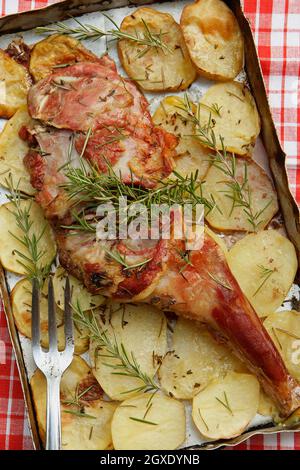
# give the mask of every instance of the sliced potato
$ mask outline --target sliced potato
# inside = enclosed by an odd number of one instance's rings
[[[25,67],[17,62],[1,49],[0,50],[0,117],[11,118],[20,107],[26,105],[27,99],[27,93],[31,85],[31,79]]]
[[[243,37],[236,18],[228,6],[222,0],[199,0],[194,3],[187,5],[183,10],[180,22],[183,33],[191,58],[200,74],[210,79],[217,80],[229,80],[234,78],[241,70],[243,65],[244,47]]]
[[[62,450],[103,450],[108,448],[112,445],[111,430],[111,421],[116,405],[111,402],[103,401],[103,392],[94,378],[89,367],[84,360],[78,356],[74,356],[72,363],[63,375],[61,385],[62,439]],[[31,380],[31,386],[37,418],[39,430],[43,442],[45,442],[46,418],[46,381],[44,376],[41,371],[37,370],[34,374]],[[77,398],[79,394],[83,394],[79,401]],[[78,405],[68,403],[74,400]],[[79,412],[83,416],[78,416]]]
[[[112,433],[114,448],[117,450],[173,450],[179,447],[184,441],[186,436],[185,429],[186,428],[184,404],[159,393],[152,395],[148,393],[124,401],[116,410],[112,422]]]
[[[223,231],[243,231],[252,232],[256,230],[261,230],[266,227],[278,210],[277,194],[270,179],[263,169],[256,163],[252,160],[237,158],[235,162],[236,167],[234,179],[238,181],[241,188],[242,200],[245,206],[239,205],[239,197],[234,191],[232,186],[235,182],[231,176],[225,175],[220,167],[212,165],[205,178],[205,183],[203,187],[203,193],[208,198],[213,197],[216,203],[216,207],[206,215],[206,220],[215,229]],[[253,223],[249,222],[249,207],[253,215],[252,219]],[[233,208],[234,199],[237,202]],[[247,181],[246,183],[245,172],[247,173]],[[248,187],[250,192],[250,198],[249,200]],[[227,163],[231,166],[231,160]],[[223,164],[220,165],[224,168]]]
[[[30,282],[24,279],[17,283],[12,291],[11,297],[12,299],[12,310],[17,328],[19,332],[31,340],[31,323],[32,287]],[[40,302],[40,311],[41,345],[47,349],[49,345],[48,330],[48,311],[47,286],[45,286],[41,295]],[[82,327],[76,324],[74,331],[75,354],[82,354],[88,350],[89,344],[88,332]],[[60,308],[56,307],[56,313],[57,333],[58,349],[61,351],[65,349],[64,317],[63,312]]]
[[[125,17],[121,25],[121,31],[141,38],[145,38],[147,34],[147,29],[160,40],[165,44],[165,48],[151,47],[128,40],[120,40],[118,44],[118,51],[121,63],[129,77],[136,81],[141,88],[148,91],[183,90],[187,88],[196,78],[196,70],[190,59],[183,37],[180,27],[169,13],[163,13],[148,7],[144,7],[138,9],[130,15]]]
[[[193,409],[192,414],[193,420],[202,435],[210,439],[227,439],[235,437],[239,435],[244,431],[255,416],[257,412],[259,401],[259,393],[260,389],[259,384],[255,376],[248,374],[242,374],[233,372],[229,372],[224,378],[217,379],[213,381],[193,399]]]
[[[15,215],[16,210],[14,204],[11,202],[0,206],[0,236],[1,240],[0,255],[0,260],[4,268],[18,274],[26,274],[26,269],[19,263],[24,261],[17,252],[19,252],[28,257],[29,253],[26,247],[14,237],[16,236],[23,240],[24,235],[23,231],[18,227]],[[45,218],[42,210],[35,201],[27,200],[22,200],[20,203],[20,209],[24,211],[29,211],[29,219],[32,224],[28,235],[35,234],[37,238],[40,237],[39,244],[39,250],[43,253],[38,262],[38,266],[45,266],[52,262],[56,254],[56,247],[52,230]],[[42,236],[40,236],[43,230]]]
[[[81,282],[72,276],[69,276],[71,288],[72,298],[72,304],[77,305],[78,302],[83,311],[89,310],[95,308],[104,303],[104,297],[100,295],[93,295],[87,291]],[[53,281],[55,299],[57,304],[60,308],[64,309],[64,292],[66,280],[68,273],[61,266],[56,269]]]
[[[107,309],[109,313],[109,322],[105,325],[99,325],[106,333],[112,344],[123,345],[129,358],[133,355],[142,372],[153,378],[160,362],[166,351],[167,346],[166,333],[166,320],[164,314],[153,307],[149,305],[138,305],[109,303]],[[145,384],[141,379],[119,375],[114,375],[113,372],[120,371],[120,369],[115,369],[106,364],[116,365],[121,363],[119,360],[106,357],[107,351],[98,347],[96,341],[91,343],[90,353],[90,357],[94,367],[93,372],[106,394],[113,400],[123,400],[138,393],[137,389]]]
[[[298,265],[295,249],[292,243],[285,237],[275,230],[267,230],[254,234],[250,234],[237,242],[231,249],[228,254],[228,260],[229,266],[244,293],[259,316],[265,316],[271,312],[275,311],[283,302],[292,284],[296,274]]]
[[[52,35],[41,41],[36,44],[35,45],[31,53],[30,64],[30,71],[36,82],[51,74],[53,71],[57,71],[58,68],[74,64],[80,62],[88,62],[97,60],[97,57],[83,46],[80,41],[76,40],[76,39],[66,35]]]
[[[166,355],[159,370],[159,376],[162,387],[172,397],[183,399],[189,399],[196,395],[200,390],[206,387],[211,380],[217,378],[225,376],[228,371],[246,371],[245,366],[224,346],[216,342],[204,326],[198,325],[191,321],[179,318],[174,328],[173,339],[171,347],[171,352]]]
[[[287,311],[275,312],[268,316],[264,322],[264,325],[277,347],[291,375],[299,381],[300,379],[300,313],[292,310],[293,311]]]
[[[178,139],[178,143],[176,150],[178,156],[175,160],[177,172],[183,175],[189,174],[198,170],[199,174],[199,179],[203,179],[210,165],[209,160],[210,150],[206,148],[193,136],[195,133],[195,126],[191,121],[187,119],[187,115],[184,109],[180,109],[185,105],[183,99],[175,96],[170,96],[163,99],[153,116],[153,120],[155,124],[161,127],[165,130],[175,135]]]
[[[239,155],[249,155],[254,147],[256,139],[260,132],[260,119],[255,102],[248,88],[244,84],[237,82],[231,81],[225,83],[217,84],[209,88],[200,101],[200,106],[201,110],[200,117],[200,122],[201,126],[206,127],[211,115],[211,123],[216,139],[216,145],[219,150],[222,150],[222,139],[228,152],[233,152]]]
[[[279,419],[280,413],[272,399],[269,397],[261,390],[260,393],[259,403],[257,413],[263,416],[270,417],[276,422]]]
[[[19,190],[29,195],[32,195],[36,192],[30,183],[30,177],[24,165],[23,160],[29,149],[29,147],[27,143],[19,137],[19,132],[22,126],[30,125],[33,121],[28,113],[27,106],[23,105],[6,124],[0,136],[0,183],[2,186],[7,187],[7,179],[10,172],[12,179],[13,187],[18,187]]]

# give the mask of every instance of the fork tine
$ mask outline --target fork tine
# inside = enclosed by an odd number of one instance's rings
[[[66,346],[66,351],[67,349],[69,353],[74,353],[74,329],[72,313],[71,302],[71,293],[69,277],[67,277],[66,282],[65,288],[64,315],[64,326]]]
[[[55,306],[54,293],[52,277],[49,278],[48,287],[48,323],[49,345],[49,352],[52,352],[57,351],[57,335],[56,314],[56,310]]]
[[[32,332],[32,339],[33,353],[37,347],[40,349],[40,305],[39,307],[40,299],[39,284],[37,279],[33,279],[32,284],[32,326],[31,324]]]

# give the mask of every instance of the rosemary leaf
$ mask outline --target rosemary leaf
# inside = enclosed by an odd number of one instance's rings
[[[131,418],[131,420],[145,424],[152,425],[157,425],[159,424],[151,421],[148,421],[146,420],[133,417],[129,417],[130,420]]]
[[[94,419],[98,419],[96,417],[85,413],[80,411],[72,410],[63,410],[64,413],[72,414],[82,418]]]

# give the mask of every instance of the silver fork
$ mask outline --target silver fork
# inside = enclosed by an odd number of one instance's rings
[[[40,292],[38,280],[33,280],[32,299],[32,348],[34,360],[37,366],[43,373],[47,380],[47,416],[46,439],[46,450],[59,450],[61,447],[61,423],[60,400],[60,387],[61,377],[63,373],[72,362],[74,351],[74,342],[72,312],[70,305],[71,296],[69,279],[66,280],[65,291],[64,326],[66,346],[64,351],[59,352],[57,346],[57,332],[54,293],[52,278],[50,276],[48,287],[48,320],[49,350],[45,353],[40,344]]]

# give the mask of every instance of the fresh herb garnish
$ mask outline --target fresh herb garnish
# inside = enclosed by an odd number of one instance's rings
[[[131,265],[128,264],[126,260],[126,256],[122,256],[120,252],[116,250],[112,251],[106,250],[106,255],[112,258],[112,259],[116,261],[124,267],[124,270],[130,270],[138,268],[142,268],[152,260],[152,258],[147,259],[141,262]]]
[[[244,164],[244,172],[242,181],[239,180],[237,173],[236,159],[234,154],[228,153],[224,144],[224,138],[219,136],[221,144],[221,151],[218,147],[215,133],[213,129],[214,123],[211,114],[207,123],[204,127],[200,121],[200,105],[198,105],[195,112],[187,94],[185,94],[183,106],[179,108],[186,112],[187,118],[195,124],[195,132],[194,137],[198,139],[202,144],[214,150],[215,153],[210,157],[210,163],[220,170],[227,178],[224,183],[228,189],[224,192],[226,197],[232,200],[232,205],[229,217],[232,215],[234,209],[238,207],[242,208],[247,217],[247,220],[255,233],[264,221],[262,215],[272,202],[272,199],[260,210],[255,213],[252,201],[252,194],[248,179],[248,165],[246,161]]]
[[[138,57],[142,57],[144,55],[152,48],[163,51],[165,53],[172,53],[171,48],[162,40],[166,33],[162,32],[157,33],[151,31],[148,24],[142,19],[143,30],[141,33],[135,32],[135,34],[130,34],[121,30],[114,20],[105,14],[103,14],[114,26],[116,28],[105,31],[93,25],[81,23],[78,19],[74,18],[78,26],[71,27],[61,22],[59,22],[52,26],[42,27],[35,28],[38,34],[55,34],[70,35],[79,40],[93,40],[95,41],[103,37],[111,37],[118,40],[127,40],[145,47],[138,55]]]
[[[262,281],[256,290],[253,295],[253,297],[257,295],[257,294],[262,288],[268,280],[276,270],[276,268],[272,269],[264,266],[262,265],[258,265],[258,267],[260,270],[260,277],[262,280]]]
[[[14,207],[12,213],[15,217],[17,227],[19,228],[22,234],[19,236],[11,232],[10,233],[27,250],[28,254],[24,254],[18,250],[14,251],[18,258],[18,262],[25,270],[27,279],[32,280],[37,279],[41,287],[46,277],[49,275],[51,268],[51,264],[42,265],[42,260],[46,252],[40,245],[47,226],[46,224],[42,227],[38,229],[38,234],[33,229],[33,225],[34,223],[31,217],[31,209],[33,201],[27,198],[28,204],[26,205],[22,204],[23,199],[17,185],[16,189],[13,185],[12,176],[10,173],[5,182],[10,192],[10,193],[7,197]]]
[[[131,420],[145,424],[152,425],[157,425],[159,424],[151,421],[148,421],[146,420],[133,417],[129,417],[130,420],[131,418]]]
[[[221,399],[217,397],[215,397],[216,400],[229,411],[232,416],[234,415],[232,410],[229,404],[228,398],[226,393],[224,390],[224,401]]]
[[[135,378],[140,380],[142,384],[133,390],[129,390],[123,393],[140,392],[147,392],[160,389],[159,385],[147,373],[143,372],[134,355],[133,352],[127,352],[123,344],[122,343],[118,343],[116,338],[111,339],[105,330],[101,328],[97,321],[93,312],[89,315],[85,315],[81,308],[79,303],[72,306],[74,313],[74,320],[88,330],[90,339],[94,341],[97,345],[98,349],[104,348],[106,353],[100,356],[118,360],[114,363],[105,363],[104,365],[111,368],[113,375],[117,375]]]

